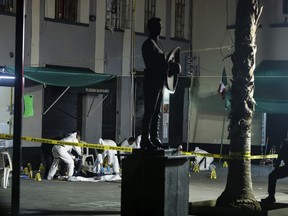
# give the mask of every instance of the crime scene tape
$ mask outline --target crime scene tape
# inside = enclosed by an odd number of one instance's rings
[[[262,155],[252,155],[248,152],[244,153],[244,154],[239,152],[239,153],[234,152],[230,152],[230,154],[228,155],[215,154],[207,153],[199,153],[195,152],[191,151],[193,152],[182,152],[182,154],[187,155],[192,155],[204,157],[209,157],[225,159],[243,159],[247,160],[256,159],[268,159],[277,158],[278,156],[278,154]]]
[[[26,136],[22,136],[21,139],[22,140],[24,141],[37,142],[49,144],[58,145],[67,145],[83,147],[88,148],[92,148],[102,150],[114,150],[128,152],[132,152],[133,148],[125,147],[114,146],[110,146],[99,144],[95,144],[83,142],[76,143],[74,142],[65,142],[60,140],[56,140],[41,138],[30,137]],[[0,139],[13,139],[13,135],[4,134],[0,134]]]
[[[133,148],[117,146],[106,146],[108,145],[97,144],[82,142],[77,143],[73,142],[66,142],[59,140],[47,139],[43,138],[39,138],[24,136],[23,135],[20,139],[24,141],[37,142],[56,145],[66,145],[77,146],[81,147],[97,149],[102,150],[114,150],[126,152],[133,152]],[[246,160],[253,159],[268,159],[277,158],[278,156],[277,154],[263,155],[251,155],[250,152],[242,153],[232,152],[228,155],[205,153],[189,152],[181,151],[182,156],[183,155],[191,155],[205,157],[209,157],[225,159],[248,159]],[[0,139],[13,139],[13,135],[5,134],[0,134]]]

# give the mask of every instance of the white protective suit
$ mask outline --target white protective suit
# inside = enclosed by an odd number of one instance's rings
[[[121,147],[136,148],[134,149],[139,148],[141,147],[137,145],[137,141],[134,141],[133,144],[130,145],[127,139],[126,139],[122,141],[120,145]],[[120,151],[120,154],[124,154],[126,153],[127,155],[127,152]],[[125,157],[124,156],[120,156],[120,160],[123,161],[121,160]]]
[[[141,140],[141,135],[139,135],[138,137],[137,135],[136,142],[136,148],[141,148],[140,144]]]
[[[78,155],[82,155],[81,149],[82,148],[77,146],[61,145],[54,145],[52,149],[53,158],[54,158],[53,162],[51,166],[48,174],[47,179],[50,180],[53,178],[57,171],[60,160],[60,159],[64,161],[67,165],[67,168],[68,178],[72,176],[73,176],[75,164],[74,166],[74,160],[75,156],[72,153],[73,148],[77,153]],[[77,132],[75,132],[64,138],[61,141],[78,143],[79,142],[77,138]]]
[[[199,163],[199,170],[203,171],[204,170],[209,170],[209,168],[211,164],[214,160],[214,158],[212,157],[206,157],[200,156],[196,156],[195,161],[198,165]],[[194,151],[196,153],[208,153],[207,151],[203,150],[198,147],[196,147]]]
[[[106,156],[108,157],[108,164],[113,166],[113,170],[115,174],[119,174],[120,173],[119,162],[117,156],[117,151],[115,150],[104,150],[103,153],[98,153],[95,163],[95,167],[94,171],[98,174],[100,173],[101,167],[103,165],[103,161]],[[99,138],[99,144],[110,146],[117,146],[117,144],[112,140]]]
[[[126,139],[122,141],[120,145],[122,147],[137,148],[138,148],[137,145],[137,143],[136,142],[132,142],[134,143],[130,145],[127,139]]]

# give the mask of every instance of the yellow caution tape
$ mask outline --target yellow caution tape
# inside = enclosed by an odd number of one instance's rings
[[[116,146],[110,146],[98,144],[95,144],[83,142],[76,143],[72,142],[67,142],[56,140],[41,138],[30,137],[26,136],[22,136],[20,140],[34,142],[39,142],[48,144],[59,145],[69,145],[95,149],[104,150],[114,150],[126,152],[132,152],[133,148]],[[229,155],[216,154],[206,153],[188,152],[182,151],[181,154],[184,155],[191,155],[204,157],[208,157],[228,159],[268,159],[277,158],[278,156],[277,154],[263,155],[251,155],[250,152],[232,152],[231,151]],[[0,139],[13,139],[13,135],[5,134],[0,134]]]
[[[243,153],[239,152],[230,152],[230,154],[228,155],[214,154],[208,153],[204,153],[190,152],[186,152],[182,151],[181,153],[184,155],[191,155],[203,157],[209,157],[225,159],[266,159],[270,158],[270,159],[279,157],[278,156],[278,154],[262,155],[252,155],[248,152]]]
[[[250,158],[253,159],[269,159],[278,158],[278,154],[271,154],[269,155],[251,155]]]
[[[196,156],[207,157],[220,158],[220,155],[218,154],[204,153],[198,153],[191,151],[193,152],[186,152],[182,151],[181,154],[184,155],[192,155]]]
[[[34,142],[39,142],[48,144],[59,145],[67,145],[83,147],[88,148],[92,148],[102,150],[114,150],[126,152],[132,152],[133,148],[116,146],[110,146],[99,144],[85,143],[81,142],[77,143],[73,142],[68,142],[56,140],[40,138],[30,137],[26,136],[22,136],[20,140]],[[13,139],[13,135],[4,134],[0,134],[0,139]]]

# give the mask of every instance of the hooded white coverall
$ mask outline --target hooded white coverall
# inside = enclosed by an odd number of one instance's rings
[[[119,163],[116,153],[117,155],[117,151],[115,150],[104,150],[103,153],[99,153],[97,156],[95,163],[95,167],[94,171],[98,174],[100,173],[101,167],[103,165],[103,161],[106,156],[108,157],[108,164],[113,166],[113,170],[115,174],[120,174]],[[104,139],[104,141],[101,137],[99,140],[99,144],[110,146],[117,146],[117,144],[112,140]]]
[[[141,148],[140,144],[141,140],[141,135],[139,135],[138,137],[137,135],[136,142],[136,148]]]
[[[137,140],[133,142],[134,143],[130,145],[127,139],[126,139],[122,141],[120,145],[122,147],[136,148],[134,149],[139,148],[141,147],[137,145],[140,144],[140,143],[141,142],[137,143]],[[126,152],[120,151],[120,154],[124,154],[128,152]],[[120,156],[120,160],[123,161],[121,160],[125,157],[124,156]]]
[[[54,145],[52,149],[53,158],[54,158],[53,162],[51,166],[48,174],[47,179],[50,180],[53,178],[57,171],[60,160],[61,158],[67,165],[67,169],[68,177],[73,176],[74,170],[74,160],[75,156],[72,153],[73,148],[77,153],[78,155],[82,155],[81,151],[81,147],[77,146],[61,145]],[[64,138],[61,141],[78,143],[79,142],[77,138],[77,132],[75,132]]]

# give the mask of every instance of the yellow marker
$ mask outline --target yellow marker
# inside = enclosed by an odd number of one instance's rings
[[[32,171],[32,167],[31,163],[28,163],[27,166],[29,170],[29,172]]]
[[[223,167],[228,167],[228,164],[226,160],[225,162],[224,160]]]
[[[29,178],[33,178],[33,171],[30,171],[29,174]]]
[[[44,177],[45,169],[45,168],[42,162],[41,164],[40,162],[39,171],[42,177],[43,175]]]
[[[44,165],[42,164],[44,163],[40,163],[39,169],[40,171],[44,171],[45,169]]]
[[[28,167],[25,167],[23,170],[24,175],[28,175],[29,173]]]
[[[193,172],[200,172],[199,165],[200,164],[195,164],[193,168]]]
[[[210,178],[212,179],[216,179],[217,177],[216,170],[214,167],[211,172]]]
[[[41,179],[42,181],[41,176],[39,171],[35,176],[35,181],[41,181]]]

